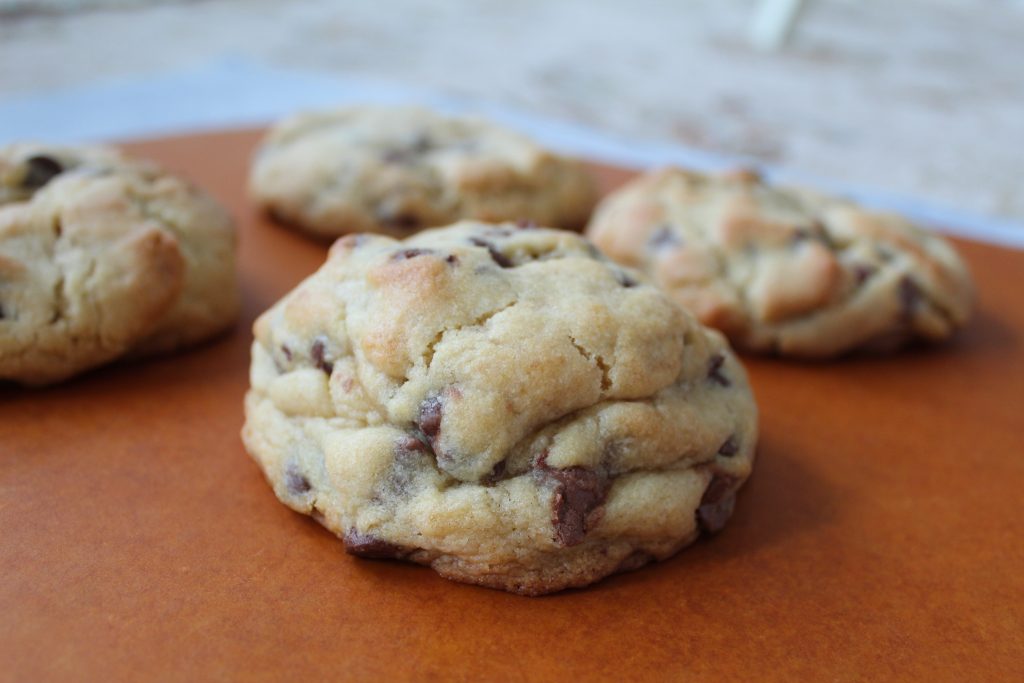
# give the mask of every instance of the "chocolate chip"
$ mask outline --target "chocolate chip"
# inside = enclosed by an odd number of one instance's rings
[[[426,133],[421,131],[415,135],[409,148],[414,154],[423,154],[435,148],[434,140]]]
[[[515,265],[510,259],[501,252],[490,242],[473,236],[469,241],[476,246],[486,248],[492,260],[498,265],[503,268],[510,268]]]
[[[420,228],[422,224],[419,217],[411,214],[401,214],[388,215],[379,218],[380,222],[387,227],[399,230],[408,231],[412,231]]]
[[[311,349],[311,357],[316,367],[320,369],[329,375],[333,372],[333,362],[326,360],[326,341],[324,337],[319,337],[314,340]]]
[[[411,259],[421,255],[433,253],[430,249],[412,248],[396,252],[392,255],[391,260],[396,261]]]
[[[6,319],[6,315],[4,309],[2,305],[0,305],[0,320]]]
[[[620,285],[626,288],[630,288],[635,287],[638,283],[636,280],[623,271],[616,271],[616,279]]]
[[[354,529],[350,529],[343,536],[346,552],[359,557],[374,559],[399,559],[409,554],[409,550],[398,545],[388,542],[369,534],[362,533]]]
[[[293,495],[300,495],[309,492],[312,488],[311,484],[306,476],[299,471],[295,465],[290,465],[286,468],[285,477],[286,485],[289,492]]]
[[[405,163],[413,161],[418,157],[435,148],[433,140],[424,132],[420,132],[415,135],[406,146],[385,151],[382,156],[384,161],[390,163]]]
[[[804,228],[797,228],[792,231],[790,237],[791,243],[796,244],[810,239],[812,235],[810,231]]]
[[[396,442],[396,453],[401,457],[423,454],[431,452],[429,446],[425,442],[413,435],[405,435]]]
[[[482,483],[488,486],[492,486],[506,477],[507,465],[505,460],[501,460],[494,465],[490,473],[483,478]]]
[[[868,264],[857,263],[852,266],[852,271],[857,286],[860,286],[876,272],[876,268],[872,265]]]
[[[735,502],[735,486],[737,482],[737,478],[727,474],[715,473],[703,495],[696,513],[699,528],[705,533],[710,534],[716,533],[722,529],[732,514]]]
[[[406,163],[412,159],[412,156],[407,149],[391,149],[393,150],[388,150],[383,153],[381,158],[388,163]]]
[[[667,224],[662,226],[652,234],[648,241],[648,246],[654,249],[662,249],[674,246],[680,245],[682,242],[678,235],[673,231],[671,226]]]
[[[454,266],[459,264],[459,257],[455,254],[450,254],[445,258],[445,262],[449,264]]]
[[[599,521],[609,486],[608,478],[592,470],[581,467],[573,467],[562,469],[546,467],[546,454],[537,462],[542,476],[555,482],[554,494],[552,500],[552,523],[555,533],[555,540],[562,546],[573,546],[583,541],[587,532]]]
[[[43,155],[38,155],[30,157],[26,161],[27,170],[21,182],[23,188],[34,190],[40,189],[48,183],[55,177],[64,171],[63,166],[56,160],[51,157]]]
[[[918,284],[908,276],[903,276],[900,280],[898,286],[898,291],[903,319],[911,320],[918,305],[922,298],[922,292]]]
[[[731,381],[723,374],[722,369],[725,360],[724,355],[720,353],[716,353],[709,359],[707,375],[708,379],[724,387],[731,386]]]
[[[291,362],[292,358],[292,352],[287,345],[282,344],[280,348],[287,361]]]
[[[410,488],[416,477],[418,471],[422,470],[424,458],[432,456],[432,451],[426,443],[415,436],[409,435],[404,435],[395,442],[394,459],[390,473],[381,491],[389,496],[404,496]]]
[[[726,457],[730,457],[736,454],[739,449],[739,444],[734,434],[732,435],[719,447],[718,454]]]
[[[428,398],[421,404],[417,424],[418,427],[428,439],[432,445],[440,433],[441,426],[443,407],[441,400],[436,395]]]

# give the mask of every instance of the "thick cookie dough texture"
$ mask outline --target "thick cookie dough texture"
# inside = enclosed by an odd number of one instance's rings
[[[399,558],[430,565],[444,577],[534,595],[587,584],[607,575],[669,557],[701,534],[720,530],[732,512],[735,493],[750,473],[756,440],[756,409],[744,372],[720,334],[704,328],[637,273],[613,265],[579,235],[563,231],[465,222],[398,241],[382,236],[349,236],[336,242],[325,265],[257,320],[243,439],[283,503],[315,518],[343,539],[349,552],[360,556]]]
[[[720,329],[739,347],[793,356],[829,357],[857,349],[890,350],[914,339],[939,341],[967,322],[974,293],[966,267],[948,242],[896,216],[872,212],[851,203],[802,190],[768,187],[756,173],[742,171],[715,177],[676,169],[667,169],[645,174],[603,200],[586,233],[613,260],[644,270],[677,301],[695,313],[704,324]]]
[[[273,128],[258,151],[251,173],[250,186],[253,197],[278,219],[318,236],[331,237],[358,232],[378,232],[402,238],[422,228],[444,225],[466,218],[491,222],[524,220],[571,229],[582,229],[597,198],[594,182],[580,163],[552,154],[521,135],[478,119],[451,118],[418,108],[360,107],[294,115]]]
[[[50,384],[123,356],[137,356],[168,351],[200,341],[224,329],[235,320],[238,305],[234,263],[235,232],[228,214],[208,196],[181,180],[149,164],[128,160],[112,149],[97,147],[66,148],[20,143],[0,150],[0,379],[31,385]]]

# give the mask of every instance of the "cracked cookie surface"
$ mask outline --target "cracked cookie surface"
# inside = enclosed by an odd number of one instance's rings
[[[613,260],[645,271],[678,302],[692,311],[705,324],[721,330],[739,347],[793,356],[828,357],[859,349],[888,351],[915,339],[939,341],[967,323],[974,291],[967,268],[948,242],[894,215],[871,212],[852,203],[803,190],[768,186],[756,173],[744,171],[712,176],[671,168],[644,174],[607,197],[597,209],[586,233]]]
[[[205,339],[231,325],[237,314],[238,304],[235,277],[235,232],[229,216],[214,200],[186,182],[148,163],[127,159],[113,149],[101,147],[63,147],[24,143],[0,149],[0,378],[32,386],[53,383],[123,356],[139,356],[173,350]]]
[[[257,152],[250,177],[251,195],[277,219],[320,237],[334,237],[348,233],[374,232],[403,237],[423,228],[444,225],[466,218],[487,221],[524,220],[565,228],[582,229],[596,200],[595,184],[580,163],[550,153],[520,134],[478,119],[448,117],[419,108],[358,107],[294,115],[274,126]]]
[[[637,273],[614,265],[578,234],[555,230],[464,222],[399,241],[380,235],[351,235],[336,242],[324,266],[256,320],[243,440],[283,503],[313,517],[342,538],[349,552],[360,556],[398,558],[429,565],[445,577],[526,594],[539,594],[577,586],[672,555],[704,532],[719,531],[731,514],[736,492],[750,473],[756,441],[756,408],[743,370],[718,332],[707,330]]]

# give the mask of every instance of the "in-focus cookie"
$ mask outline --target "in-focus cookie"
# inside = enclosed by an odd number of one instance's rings
[[[283,503],[315,518],[343,539],[349,553],[366,557],[398,558],[429,565],[445,577],[531,595],[577,586],[672,555],[704,533],[720,530],[732,512],[735,494],[751,471],[756,439],[756,409],[744,372],[720,334],[704,328],[639,274],[611,264],[579,235],[563,231],[465,222],[447,228],[427,231],[401,242],[382,236],[348,236],[335,244],[325,265],[256,321],[243,439]]]
[[[563,228],[582,229],[595,202],[597,193],[591,177],[578,162],[554,155],[519,134],[478,119],[451,118],[418,108],[359,107],[291,116],[273,128],[257,152],[249,181],[253,197],[275,217],[317,236],[332,237],[355,232],[377,232],[403,237],[420,229],[472,218],[491,222],[525,220]]]
[[[644,270],[678,302],[693,311],[704,324],[720,329],[739,347],[794,356],[827,357],[858,349],[890,350],[914,339],[934,341],[946,338],[967,321],[974,293],[968,270],[948,242],[894,215],[872,212],[851,203],[802,190],[767,186],[754,172],[743,171],[714,177],[677,169],[664,169],[641,176],[603,200],[586,232],[600,248],[618,262]]]
[[[184,181],[152,165],[127,159],[112,149],[97,147],[73,148],[20,143],[0,150],[0,378],[33,386],[52,383],[123,356],[137,356],[173,350],[202,340],[228,327],[236,318],[238,303],[235,275],[235,232],[229,216],[213,199]]]

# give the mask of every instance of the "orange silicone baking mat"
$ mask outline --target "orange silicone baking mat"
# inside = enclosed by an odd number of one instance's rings
[[[1024,680],[1024,253],[968,242],[957,242],[977,278],[979,310],[970,327],[950,344],[881,358],[854,358],[827,364],[745,357],[760,407],[762,431],[754,474],[738,498],[735,516],[722,533],[656,565],[579,590],[533,599],[446,581],[425,567],[352,558],[329,532],[278,503],[239,440],[253,318],[321,264],[327,248],[263,220],[246,200],[245,179],[256,130],[145,141],[126,146],[190,177],[227,203],[239,221],[244,314],[234,333],[191,352],[141,363],[108,367],[47,390],[0,389],[0,680],[469,680]],[[629,177],[626,171],[595,167],[606,190]]]

